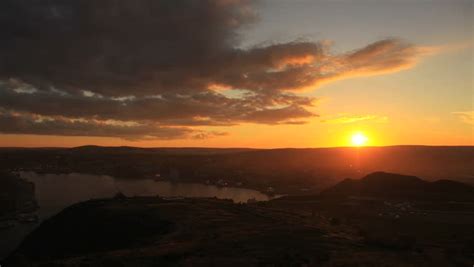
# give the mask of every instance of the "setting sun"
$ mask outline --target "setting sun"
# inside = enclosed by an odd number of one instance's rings
[[[368,139],[364,134],[359,132],[360,133],[355,133],[355,134],[351,136],[351,142],[353,146],[363,146],[367,143]]]

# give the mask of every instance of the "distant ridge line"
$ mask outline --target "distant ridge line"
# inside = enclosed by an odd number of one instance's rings
[[[0,149],[66,149],[95,148],[117,148],[140,149],[145,149],[143,150],[152,149],[201,149],[228,150],[232,149],[251,150],[300,150],[323,149],[358,149],[383,148],[401,148],[405,147],[410,148],[414,147],[435,148],[474,148],[474,145],[398,145],[376,146],[369,146],[359,147],[345,146],[323,147],[288,147],[266,148],[239,147],[177,147],[173,146],[167,147],[151,147],[129,146],[111,146],[89,145],[82,145],[84,146],[64,147],[24,147],[8,146],[0,147]]]

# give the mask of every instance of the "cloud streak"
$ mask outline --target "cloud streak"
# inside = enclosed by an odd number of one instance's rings
[[[452,114],[456,115],[461,121],[467,124],[473,125],[474,127],[474,111],[463,111],[461,112],[452,112]]]
[[[185,127],[164,127],[153,124],[144,124],[116,121],[105,121],[78,119],[71,119],[63,117],[48,117],[31,114],[9,112],[0,110],[0,125],[2,125],[0,133],[9,134],[24,134],[47,135],[80,136],[113,137],[117,137],[129,140],[148,140],[161,139],[163,140],[189,138],[200,139],[218,136],[226,135],[226,132],[219,132],[215,131],[209,132],[200,131]]]
[[[424,53],[422,49],[397,39],[381,40],[348,53],[334,54],[326,43],[299,41],[239,49],[239,30],[258,21],[252,0],[206,0],[202,1],[184,0],[175,1],[155,0],[86,0],[82,1],[64,0],[37,1],[33,0],[5,0],[0,2],[0,29],[2,40],[0,44],[0,106],[2,110],[1,131],[11,133],[108,136],[126,138],[152,138],[159,139],[205,137],[221,135],[200,130],[200,126],[230,126],[245,123],[274,124],[293,124],[304,123],[318,115],[310,110],[316,99],[300,95],[301,91],[315,88],[323,83],[358,76],[374,75],[398,71],[412,67]],[[126,125],[110,125],[110,121],[123,121]],[[31,121],[35,115],[46,119],[42,121]],[[236,97],[228,96],[235,91],[243,92]],[[10,116],[17,113],[23,116]]]
[[[368,122],[381,123],[385,123],[388,121],[388,117],[386,116],[372,115],[358,115],[344,114],[340,114],[340,115],[324,119],[320,122],[336,124],[345,124],[359,122]]]

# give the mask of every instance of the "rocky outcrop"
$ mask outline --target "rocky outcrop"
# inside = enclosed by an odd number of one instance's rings
[[[4,172],[0,172],[0,221],[10,219],[19,219],[28,217],[27,214],[35,212],[38,208],[38,205],[35,199],[35,188],[33,183],[27,181],[12,173]]]
[[[393,199],[418,200],[428,200],[433,201],[437,200],[444,201],[474,201],[474,187],[459,182],[448,180],[441,180],[433,182],[424,181],[418,177],[384,172],[374,172],[360,179],[346,179],[322,192],[320,196],[327,197],[365,197],[370,198]]]

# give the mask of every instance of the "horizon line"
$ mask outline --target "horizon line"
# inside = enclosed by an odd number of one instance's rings
[[[401,147],[473,147],[474,149],[474,145],[424,145],[406,144],[401,145],[391,145],[369,146],[339,146],[317,147],[275,147],[267,148],[245,147],[202,147],[182,146],[184,147],[176,146],[148,147],[136,146],[112,146],[92,145],[70,146],[54,146],[50,147],[46,146],[45,147],[39,146],[0,146],[0,149],[71,149],[87,147],[110,148],[127,148],[150,149],[236,149],[259,150],[276,150],[295,149],[293,150],[302,149],[326,149],[349,148],[355,148],[359,149],[370,148],[378,148]]]

